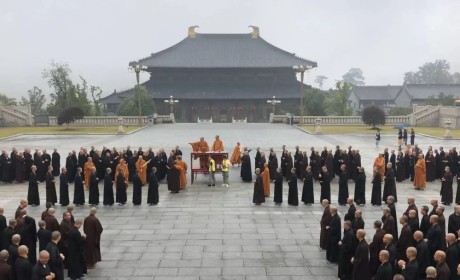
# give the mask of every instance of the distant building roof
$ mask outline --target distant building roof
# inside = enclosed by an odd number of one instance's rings
[[[402,90],[402,86],[393,86],[387,85],[389,86],[353,86],[352,91],[358,100],[394,100]]]
[[[413,99],[428,99],[432,96],[437,97],[440,93],[444,93],[446,95],[450,94],[456,97],[460,97],[460,84],[405,84],[405,88],[409,96]]]
[[[189,30],[189,36],[175,45],[156,53],[153,53],[148,57],[130,63],[130,66],[137,65],[147,66],[149,68],[284,68],[302,64],[311,67],[317,67],[317,63],[297,56],[281,49],[267,42],[259,36],[252,33],[246,34],[204,34],[194,33],[192,37]]]

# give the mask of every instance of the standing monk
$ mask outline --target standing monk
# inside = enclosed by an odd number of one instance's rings
[[[331,222],[331,216],[329,202],[327,199],[323,199],[321,203],[324,208],[323,214],[320,223],[321,228],[320,233],[320,247],[323,251],[327,249],[328,237],[328,233]]]
[[[84,165],[84,180],[85,188],[88,189],[90,184],[90,177],[92,173],[92,168],[95,167],[94,163],[92,162],[92,158],[90,157],[88,157],[87,161]]]
[[[263,180],[261,175],[260,174],[260,169],[258,168],[257,167],[255,171],[256,175],[256,178],[254,182],[253,201],[254,204],[259,205],[265,202],[264,192],[263,185]]]
[[[142,155],[139,155],[138,159],[135,165],[137,171],[142,183],[142,185],[145,185],[147,181],[147,169],[146,165],[149,163],[144,160]]]
[[[239,142],[237,142],[237,144],[234,149],[231,157],[230,162],[232,165],[233,166],[237,163],[239,168],[241,161],[241,146]]]
[[[215,151],[220,152],[225,150],[223,144],[222,140],[220,140],[219,135],[216,135],[215,138],[215,140],[212,147],[212,151]]]
[[[118,174],[119,174],[121,170],[123,174],[122,174],[125,180],[125,188],[129,187],[128,186],[128,179],[129,175],[128,166],[125,162],[124,159],[120,159],[119,163],[116,168],[115,177],[116,178],[118,178]]]
[[[377,158],[375,158],[373,168],[374,166],[374,176],[375,174],[375,167],[379,171],[381,176],[381,180],[385,179],[384,178],[385,172],[385,159],[382,153],[381,152]]]
[[[417,162],[414,168],[415,174],[414,178],[414,182],[413,184],[415,189],[420,190],[425,189],[426,187],[426,164],[422,154],[419,154]]]
[[[199,152],[204,153],[209,151],[209,147],[207,142],[204,139],[204,137],[201,137],[199,142],[189,143],[192,147],[193,152]],[[208,160],[208,157],[204,155],[205,156],[199,156],[200,160],[200,166],[201,168],[205,168]],[[195,159],[197,158],[196,156]]]
[[[36,171],[37,169],[35,165],[32,165],[31,169],[31,173],[29,176],[29,181],[28,194],[27,199],[32,206],[36,206],[40,205],[40,201],[39,194],[38,185],[39,183],[37,178]]]
[[[53,169],[52,166],[48,166],[48,171],[46,175],[46,202],[51,202],[53,206],[57,201],[56,189],[55,185],[55,181],[54,177],[52,173]]]
[[[178,168],[180,172],[180,187],[181,189],[185,189],[187,185],[187,181],[186,177],[188,165],[182,160],[182,156],[177,156],[176,162],[175,164],[181,168]]]
[[[262,173],[263,182],[264,192],[265,197],[269,197],[270,195],[270,174],[269,170],[268,165],[266,162],[264,166],[264,170]]]
[[[96,216],[97,210],[93,207],[90,211],[90,215],[84,219],[83,228],[84,226],[84,232],[86,235],[85,249],[86,257],[86,261],[88,268],[93,268],[97,262],[101,261],[100,242],[100,238],[103,231],[102,225]]]

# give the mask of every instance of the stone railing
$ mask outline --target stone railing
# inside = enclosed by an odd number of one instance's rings
[[[0,106],[0,114],[3,125],[29,126],[33,124],[33,115],[29,113],[30,111],[30,107],[28,106]]]
[[[209,119],[202,119],[198,118],[197,121],[197,123],[213,123],[212,117]]]
[[[236,119],[232,117],[232,123],[247,123],[247,118],[241,119]]]
[[[364,125],[361,116],[303,116],[303,123],[306,125],[313,125],[319,122],[323,125]],[[391,125],[405,123],[410,123],[410,116],[386,116],[386,124]],[[289,123],[290,115],[276,115],[270,114],[270,121],[273,123]],[[294,123],[300,123],[300,116],[293,116]]]
[[[82,119],[77,120],[70,125],[75,126],[119,126],[119,118],[123,118],[123,126],[135,126],[139,125],[139,116],[89,116]],[[174,113],[169,115],[162,115],[146,116],[142,116],[142,125],[148,125],[162,123],[175,123]],[[57,118],[50,116],[49,119],[49,126],[57,126]]]

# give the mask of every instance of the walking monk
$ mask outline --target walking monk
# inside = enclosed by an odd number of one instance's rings
[[[92,162],[92,158],[90,157],[88,157],[87,161],[84,165],[84,180],[85,188],[88,189],[90,184],[90,177],[92,174],[92,168],[95,167],[94,163]]]
[[[375,158],[373,167],[378,169],[381,175],[381,179],[383,180],[385,172],[385,159],[382,153],[379,153],[379,156],[376,158]],[[375,176],[375,173],[374,174]]]
[[[199,152],[204,153],[209,151],[209,147],[207,142],[204,139],[204,137],[201,137],[199,142],[189,143],[192,147],[193,152]],[[208,161],[208,156],[206,155],[202,155],[204,156],[199,156],[200,160],[200,168],[205,168]],[[197,157],[196,155],[195,160]]]
[[[269,168],[267,162],[266,164],[265,162],[263,171],[261,175],[262,175],[264,192],[265,197],[269,197],[270,195],[270,177]]]
[[[225,150],[223,144],[222,140],[219,139],[219,135],[216,135],[215,138],[215,140],[212,147],[212,151],[215,151],[220,152]]]
[[[237,144],[234,149],[231,157],[230,162],[232,165],[233,166],[237,163],[239,168],[241,161],[241,146],[239,142],[237,142]]]
[[[187,171],[187,164],[182,160],[182,156],[177,156],[175,165],[181,167],[179,168],[178,168],[180,172],[180,187],[181,189],[185,189],[187,185],[186,175]]]
[[[414,178],[414,182],[413,184],[415,189],[419,190],[423,189],[423,191],[426,187],[426,164],[422,154],[419,154],[417,163],[416,164],[414,168],[415,174]]]
[[[147,181],[147,165],[150,161],[150,160],[147,162],[144,160],[142,155],[139,155],[138,161],[136,162],[135,166],[142,183],[142,185],[145,185]]]

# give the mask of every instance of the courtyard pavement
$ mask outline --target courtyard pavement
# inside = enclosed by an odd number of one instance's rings
[[[239,177],[239,168],[233,166],[230,170],[230,188],[207,187],[207,177],[200,174],[194,184],[177,194],[169,194],[165,183],[160,184],[160,203],[156,206],[146,206],[146,188],[144,188],[143,205],[134,207],[131,202],[125,206],[98,206],[98,216],[104,228],[101,247],[102,259],[95,269],[90,270],[86,279],[189,280],[225,279],[248,280],[281,279],[337,279],[337,267],[326,264],[325,253],[319,249],[319,222],[323,210],[319,202],[319,184],[315,183],[315,204],[310,207],[302,204],[297,207],[287,205],[287,183],[284,184],[284,202],[281,206],[273,204],[273,184],[270,198],[261,206],[252,205],[253,184],[242,183]],[[379,150],[375,147],[373,135],[310,135],[285,124],[175,124],[152,126],[130,135],[47,136],[39,135],[20,136],[0,141],[1,148],[8,150],[14,146],[21,150],[25,147],[36,148],[46,148],[51,153],[54,146],[60,151],[63,165],[68,151],[81,147],[102,146],[123,148],[130,144],[133,150],[140,146],[145,149],[151,146],[156,151],[162,147],[169,151],[176,145],[180,146],[189,165],[190,143],[198,140],[203,135],[211,147],[215,135],[219,134],[230,154],[237,141],[252,149],[260,147],[263,152],[273,146],[279,158],[282,144],[293,152],[296,144],[303,150],[313,147],[320,150],[324,145],[334,150],[336,145],[343,147],[350,145],[360,150],[363,165],[368,173],[366,198],[369,203],[371,192],[370,173],[375,156],[385,147],[396,148],[396,136],[383,135]],[[413,191],[410,181],[397,184],[398,196],[397,211],[399,216],[405,209],[407,196],[414,195],[417,206],[428,205],[431,198],[439,198],[440,181],[428,184],[426,191]],[[7,218],[13,216],[19,200],[26,197],[27,184],[2,185],[0,187],[0,206],[4,207]],[[382,216],[381,207],[374,207],[369,204],[362,208],[369,240],[373,235],[372,222]],[[448,141],[416,136],[416,142],[425,151],[428,145],[443,146],[447,149],[457,145],[458,141]],[[42,206],[28,209],[29,214],[37,219],[44,208],[44,184],[40,184]],[[86,205],[73,211],[77,219],[88,215],[90,206]],[[332,204],[337,203],[337,179],[332,184]],[[59,221],[65,207],[56,206]],[[338,206],[342,218],[348,207]],[[353,193],[354,185],[350,180],[349,191]],[[452,213],[452,207],[447,207],[446,216]],[[130,202],[132,188],[128,188],[128,198]],[[219,187],[222,179],[220,173],[217,177]],[[252,165],[255,155],[254,150],[251,154]],[[69,196],[73,200],[73,185]],[[299,183],[299,197],[302,188]],[[190,184],[190,175],[186,178]]]

